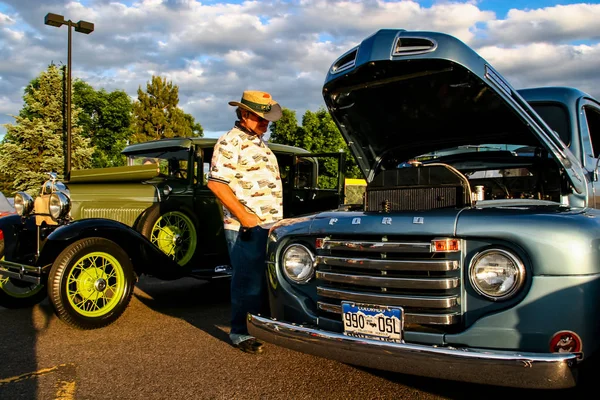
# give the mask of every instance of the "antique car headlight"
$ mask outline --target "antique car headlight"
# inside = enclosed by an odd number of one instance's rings
[[[283,253],[282,261],[283,271],[288,278],[297,283],[306,283],[312,278],[314,271],[314,257],[311,251],[306,247],[300,244],[292,244]]]
[[[494,301],[505,300],[510,298],[517,293],[519,289],[523,286],[525,279],[525,267],[521,260],[515,255],[507,251],[499,249],[490,249],[481,252],[474,257],[469,268],[469,278],[472,285],[476,292],[486,298]]]
[[[65,217],[69,213],[71,205],[70,200],[68,196],[61,192],[51,194],[49,201],[49,211],[53,219],[57,220]]]
[[[33,211],[34,202],[33,198],[25,192],[17,192],[14,197],[14,207],[18,215],[25,216],[29,215]]]

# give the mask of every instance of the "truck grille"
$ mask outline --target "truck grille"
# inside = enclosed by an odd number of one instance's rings
[[[401,211],[410,210],[427,210],[448,207],[459,207],[463,205],[463,192],[462,187],[452,186],[450,187],[405,188],[391,189],[367,189],[366,194],[366,211],[385,212]]]
[[[405,314],[405,328],[419,330],[418,326],[445,329],[461,322],[460,290],[461,286],[461,252],[440,253],[431,251],[431,241],[419,240],[410,241],[356,240],[319,239],[324,243],[317,252],[316,261],[317,265],[316,276],[319,314],[324,317],[339,319],[341,312],[341,301],[348,301],[375,305],[403,307]]]
[[[442,163],[432,163],[421,166],[420,162],[415,162],[413,167],[401,168],[390,170],[385,170],[376,175],[366,188],[365,199],[365,211],[384,212],[426,210],[450,207],[461,208],[471,202],[471,191],[468,179],[453,167]]]
[[[133,226],[136,220],[145,210],[144,208],[84,208],[82,214],[82,218],[102,218],[115,220],[123,223],[129,226]]]

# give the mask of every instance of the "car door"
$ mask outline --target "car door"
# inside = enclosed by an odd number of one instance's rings
[[[279,169],[288,168],[288,172],[284,179],[284,217],[290,217],[338,208],[344,201],[344,187],[345,153],[340,152],[336,153],[307,153],[292,155],[286,164]]]
[[[590,207],[600,208],[600,173],[599,169],[600,157],[600,104],[591,99],[583,98],[580,102],[579,122],[580,136],[582,151],[582,157],[585,169],[589,174],[592,187],[590,191]]]
[[[207,186],[207,178],[211,161],[213,148],[196,146],[194,167],[196,178],[194,188],[194,205],[195,215],[198,221],[198,251],[202,256],[202,264],[197,267],[203,269],[210,269],[214,270],[215,267],[225,265],[229,263],[229,258],[224,233],[222,208],[220,203],[214,194]]]

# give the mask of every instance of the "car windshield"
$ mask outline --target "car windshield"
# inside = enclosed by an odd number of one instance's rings
[[[176,150],[164,150],[140,153],[132,154],[128,154],[127,159],[127,165],[132,166],[138,165],[157,164],[161,174],[167,176],[172,176],[178,178],[184,178],[186,175],[188,170],[189,156],[189,149],[178,149]]]
[[[13,206],[5,196],[4,194],[0,192],[0,215],[4,215],[5,214],[14,212],[15,210]]]

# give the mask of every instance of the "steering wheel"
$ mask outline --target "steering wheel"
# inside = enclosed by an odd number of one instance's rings
[[[177,170],[173,170],[171,174],[173,177],[183,179],[187,179],[187,171],[183,169],[175,169]]]

